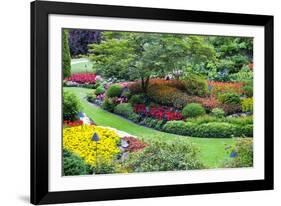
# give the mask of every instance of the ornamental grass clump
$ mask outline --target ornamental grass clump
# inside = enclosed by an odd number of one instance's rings
[[[97,166],[97,160],[99,165],[103,163],[107,164],[111,164],[112,162],[120,152],[118,145],[120,141],[120,137],[113,131],[109,129],[97,126],[91,125],[83,125],[79,126],[73,127],[68,127],[63,129],[63,148],[76,155],[77,155],[85,161],[85,163],[95,167]],[[94,133],[97,133],[100,138],[97,143],[91,140]]]

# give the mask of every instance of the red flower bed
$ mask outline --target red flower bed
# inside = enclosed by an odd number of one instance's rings
[[[129,145],[126,149],[126,151],[132,152],[136,152],[142,150],[147,146],[148,146],[148,145],[141,141],[133,137],[129,137],[131,136],[127,137],[124,137],[123,140],[127,142]]]
[[[78,120],[74,121],[65,120],[64,123],[65,126],[71,127],[75,126],[79,126],[83,124],[83,121],[82,120]]]
[[[145,108],[147,107],[143,104],[137,104],[135,105],[134,106],[134,112],[143,114],[147,116],[152,117],[157,119],[162,120],[164,119],[168,121],[175,120],[179,120],[183,119],[183,118],[180,112],[174,111],[173,112],[172,108],[168,108],[159,106],[160,107],[155,107]]]
[[[87,84],[85,83],[91,84],[95,84],[96,80],[96,74],[90,73],[76,73],[78,74],[73,74],[69,77],[65,79],[68,81],[71,81],[76,82],[82,84]]]
[[[209,81],[208,84],[211,91],[211,95],[215,95],[216,96],[223,93],[230,92],[235,93],[241,95],[243,93],[243,89],[241,88],[245,85],[242,83],[225,82],[221,82]]]

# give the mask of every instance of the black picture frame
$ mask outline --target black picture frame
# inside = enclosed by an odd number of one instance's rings
[[[36,204],[65,203],[72,202],[93,201],[123,199],[185,195],[205,194],[262,190],[272,190],[274,185],[273,176],[273,16],[242,14],[210,12],[180,10],[115,6],[72,3],[36,1],[31,2],[31,184],[31,203]],[[265,164],[264,171],[266,177],[262,180],[238,181],[209,183],[172,185],[109,189],[79,190],[55,192],[49,192],[48,187],[48,137],[49,133],[48,128],[49,123],[48,94],[48,14],[80,15],[85,16],[118,17],[123,18],[147,19],[215,23],[264,26],[265,30],[265,48],[264,52],[265,62],[264,66],[265,72],[265,118],[264,122],[265,128],[265,132],[264,136],[265,140],[264,153]]]

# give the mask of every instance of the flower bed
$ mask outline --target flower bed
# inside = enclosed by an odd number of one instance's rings
[[[86,163],[92,166],[96,166],[98,160],[98,163],[111,163],[116,156],[116,155],[120,153],[120,149],[118,147],[119,142],[121,138],[112,130],[92,125],[79,125],[81,126],[67,127],[63,129],[63,148],[77,155],[83,159]],[[97,143],[91,140],[94,133],[97,133],[100,139]]]
[[[96,80],[96,74],[92,73],[76,73],[78,74],[73,74],[69,77],[65,79],[65,80],[78,83],[81,84],[95,84]]]
[[[172,108],[163,107],[159,106],[160,107],[146,107],[146,105],[144,104],[135,104],[134,107],[134,112],[137,113],[147,116],[152,117],[156,119],[163,120],[171,121],[172,120],[180,120],[183,118],[180,112],[175,111],[174,112]]]
[[[68,120],[64,120],[64,126],[69,127],[78,126],[83,125],[83,121],[81,120],[70,121]]]

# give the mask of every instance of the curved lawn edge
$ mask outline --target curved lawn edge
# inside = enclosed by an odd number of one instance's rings
[[[191,137],[178,135],[164,132],[156,130],[136,124],[129,120],[113,113],[106,111],[95,105],[91,103],[86,100],[86,95],[91,89],[84,88],[78,87],[65,87],[64,90],[67,91],[71,91],[77,95],[81,99],[82,109],[97,125],[102,126],[107,126],[115,128],[136,136],[146,141],[150,141],[152,139],[158,139],[164,141],[175,141],[179,140],[193,143],[199,148],[200,152],[199,159],[208,167],[212,168],[216,168],[220,166],[221,161],[229,157],[228,156],[225,151],[225,146],[233,143],[233,139],[229,138],[215,138]]]

